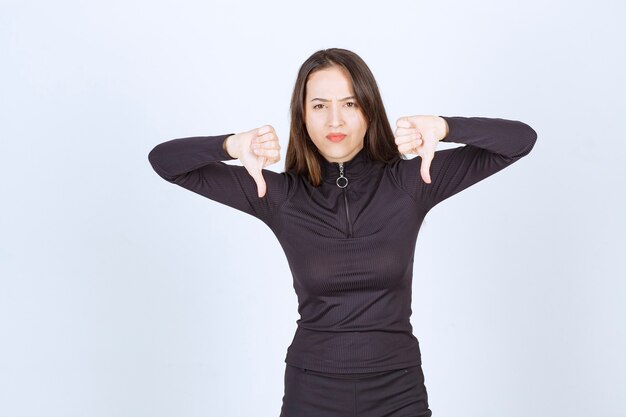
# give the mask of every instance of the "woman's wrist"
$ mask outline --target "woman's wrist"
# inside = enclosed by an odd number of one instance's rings
[[[438,116],[441,122],[442,126],[441,130],[442,134],[441,133],[439,141],[441,141],[447,137],[449,133],[449,127],[447,122],[443,117],[439,116]]]
[[[233,138],[237,135],[235,134],[228,136],[223,143],[223,148],[227,155],[229,155],[231,158],[238,159],[239,157],[237,153],[235,142],[236,144],[236,137],[235,139]]]

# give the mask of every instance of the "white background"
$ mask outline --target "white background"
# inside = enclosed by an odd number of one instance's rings
[[[436,417],[626,416],[625,203],[624,72],[624,8],[619,1],[491,1],[303,2],[5,1],[0,2],[0,339],[0,416],[119,416],[278,416],[283,393],[284,357],[296,327],[297,302],[285,256],[270,229],[253,217],[163,181],[151,168],[146,155],[156,144],[177,137],[232,133],[272,124],[281,139],[283,159],[268,169],[282,171],[288,138],[290,97],[300,63],[320,48],[342,47],[360,54],[377,78],[390,120],[417,114],[495,117],[524,121],[538,132],[538,142],[528,157],[440,204],[426,218],[418,239],[414,272],[412,325],[420,344],[431,410]]]

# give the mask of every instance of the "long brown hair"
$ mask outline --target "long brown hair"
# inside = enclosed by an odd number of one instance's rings
[[[344,69],[351,80],[357,103],[368,122],[368,126],[364,139],[364,147],[366,155],[371,159],[386,162],[390,162],[399,157],[404,158],[395,145],[394,136],[373,74],[360,56],[349,50],[337,48],[331,48],[318,51],[311,55],[302,65],[299,70],[292,95],[290,107],[291,119],[289,141],[286,154],[285,171],[293,171],[298,174],[306,176],[316,188],[321,182],[320,153],[308,134],[306,127],[304,110],[306,94],[306,84],[310,75],[319,70],[335,66]]]

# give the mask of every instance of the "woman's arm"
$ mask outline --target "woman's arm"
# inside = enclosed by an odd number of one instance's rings
[[[420,174],[422,158],[418,156],[409,160],[399,160],[393,168],[398,183],[415,200],[429,210],[440,202],[503,169],[528,154],[536,144],[537,134],[530,126],[519,121],[496,118],[472,117],[455,117],[441,116],[447,123],[448,133],[441,141],[466,144],[461,147],[436,151],[429,168],[431,183],[425,183]]]
[[[257,217],[269,226],[274,215],[285,200],[291,188],[292,177],[285,173],[278,173],[263,169],[262,174],[267,186],[267,191],[263,197],[258,197],[257,184],[244,166],[226,164],[222,161],[237,159],[226,152],[225,140],[234,134],[224,134],[226,135],[191,137],[170,140],[157,145],[149,152],[148,159],[155,172],[164,179],[210,199]]]

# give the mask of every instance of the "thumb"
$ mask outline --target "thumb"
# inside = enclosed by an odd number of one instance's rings
[[[429,172],[430,170],[431,161],[433,158],[432,154],[428,153],[430,154],[425,155],[422,159],[420,170],[421,175],[424,181],[429,184],[431,183],[431,180]]]
[[[265,159],[263,156],[261,165],[256,169],[252,172],[252,176],[257,185],[258,197],[261,198],[266,194],[266,184],[262,174],[262,167],[264,163]]]

